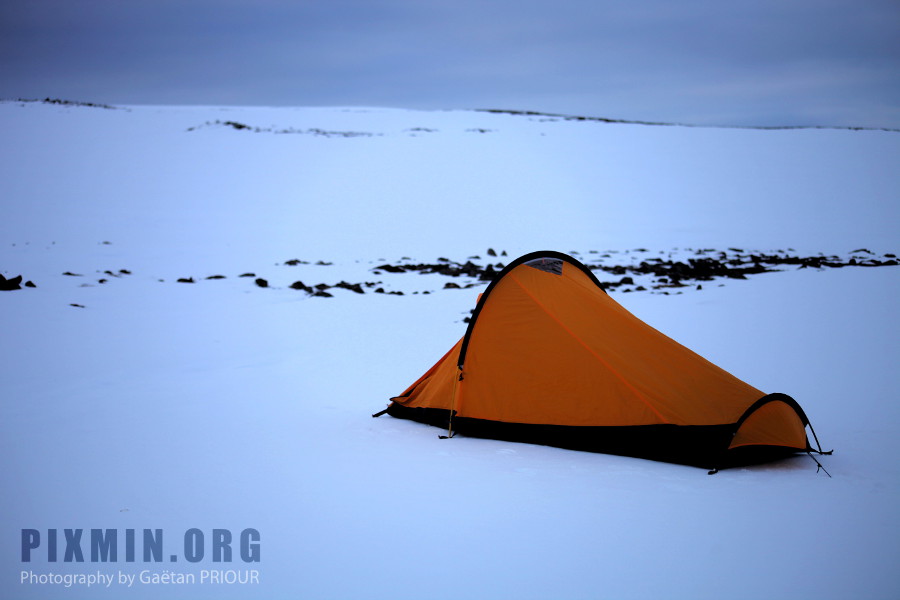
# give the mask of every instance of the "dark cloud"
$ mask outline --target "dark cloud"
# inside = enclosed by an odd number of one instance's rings
[[[327,1],[249,0],[7,0],[0,4],[0,96],[7,98],[52,96],[115,103],[318,105],[376,105],[421,108],[497,107],[637,119],[726,124],[802,124],[900,126],[900,43],[900,6],[893,0],[766,0],[726,2],[703,0],[629,2],[586,0],[452,0],[331,0]]]

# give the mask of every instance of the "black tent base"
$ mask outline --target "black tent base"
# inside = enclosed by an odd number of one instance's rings
[[[544,445],[575,450],[619,455],[718,470],[731,467],[746,466],[774,461],[804,451],[799,449],[773,446],[748,446],[727,450],[738,424],[701,426],[657,425],[625,426],[569,426],[510,423],[454,416],[450,424],[450,411],[443,409],[406,407],[394,402],[386,409],[389,415],[428,424],[466,436]]]

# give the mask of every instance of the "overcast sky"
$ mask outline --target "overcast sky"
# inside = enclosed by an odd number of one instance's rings
[[[88,0],[0,0],[0,99],[55,98],[115,104],[280,105],[301,106],[380,106],[430,109],[501,108],[641,120],[734,125],[815,125],[900,127],[900,0]]]

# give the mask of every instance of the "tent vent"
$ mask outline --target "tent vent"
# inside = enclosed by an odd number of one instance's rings
[[[531,267],[557,275],[561,275],[563,262],[561,259],[551,258],[539,258],[526,262],[525,264]]]

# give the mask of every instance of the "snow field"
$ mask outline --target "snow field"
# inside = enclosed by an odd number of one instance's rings
[[[4,103],[0,194],[6,209],[0,228],[0,272],[32,279],[39,287],[1,294],[4,357],[0,457],[2,536],[0,596],[27,597],[596,598],[892,598],[898,591],[900,469],[890,453],[897,424],[897,268],[792,269],[671,295],[617,293],[614,297],[643,320],[762,390],[790,393],[805,408],[824,447],[836,453],[822,459],[830,479],[807,457],[707,476],[704,470],[627,458],[470,438],[438,439],[438,429],[386,417],[370,417],[436,361],[465,331],[464,319],[481,289],[448,290],[396,296],[335,290],[333,298],[312,298],[287,286],[292,282],[388,280],[399,289],[424,289],[419,274],[371,275],[378,259],[463,260],[490,247],[516,255],[540,248],[563,250],[740,246],[817,252],[896,251],[897,135],[886,132],[718,130],[607,125],[458,111],[427,113],[381,109],[238,109],[143,107],[115,110]],[[21,528],[160,528],[173,537],[189,527],[257,528],[262,537],[259,586],[51,589],[19,584]],[[204,124],[218,119],[263,128],[373,133],[368,136],[257,132]],[[37,562],[30,569],[84,572],[108,565]],[[209,562],[150,565],[153,570],[196,571],[218,567]],[[273,287],[259,289],[243,271],[269,279]],[[284,266],[291,257],[335,264]]]

